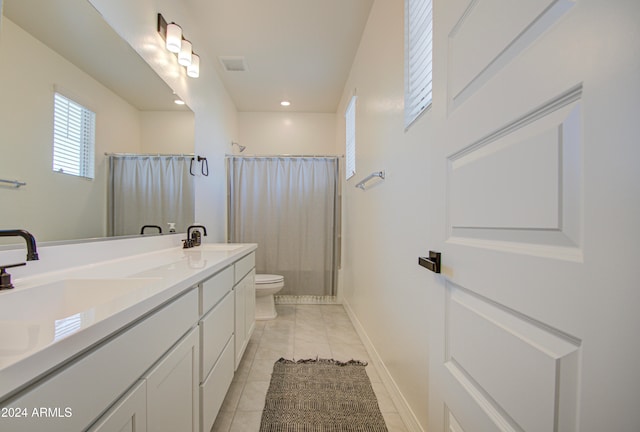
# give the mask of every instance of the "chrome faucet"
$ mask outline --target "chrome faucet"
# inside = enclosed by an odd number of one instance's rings
[[[198,228],[203,230],[202,236],[207,236],[206,226],[200,225],[190,225],[187,230],[187,239],[183,241],[183,248],[190,248],[195,246],[199,246],[201,243],[201,236],[200,232],[196,230],[192,233],[191,230]]]
[[[37,251],[36,241],[33,235],[28,232],[29,231],[18,229],[14,229],[12,230],[0,230],[0,237],[10,237],[17,236],[21,237],[25,240],[27,247],[27,261],[37,260],[39,259]]]

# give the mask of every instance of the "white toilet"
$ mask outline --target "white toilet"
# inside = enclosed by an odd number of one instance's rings
[[[280,275],[262,274],[256,274],[255,279],[256,300],[255,315],[256,320],[268,320],[276,318],[277,314],[275,307],[274,295],[284,287],[284,277]]]

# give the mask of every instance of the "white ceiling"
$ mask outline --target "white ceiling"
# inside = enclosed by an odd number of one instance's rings
[[[217,72],[239,111],[283,111],[335,113],[374,0],[185,0],[188,10],[199,29],[198,39],[191,39],[195,51],[206,52],[215,60]],[[141,110],[163,110],[176,109],[171,90],[133,50],[103,20],[87,0],[5,0],[3,14]],[[227,72],[217,60],[219,56],[243,56],[249,69],[243,72]],[[283,99],[291,100],[291,106],[285,109],[278,104]],[[185,37],[189,37],[189,28],[184,28]],[[120,59],[114,62],[116,54]]]
[[[191,40],[196,50],[207,50],[216,61],[220,56],[244,56],[249,70],[242,72],[226,72],[217,60],[218,73],[239,111],[288,111],[332,113],[336,111],[340,99],[372,5],[374,0],[186,0],[193,18],[206,33],[197,35],[207,40]],[[291,101],[291,107],[283,108],[278,104],[283,98]],[[184,32],[188,37],[189,29],[185,28]]]

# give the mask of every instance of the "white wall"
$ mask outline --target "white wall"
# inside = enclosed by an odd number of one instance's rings
[[[0,45],[0,142],[2,153],[0,160],[0,178],[24,181],[27,185],[18,189],[0,186],[0,200],[2,204],[1,224],[3,228],[23,228],[29,230],[40,241],[106,236],[106,169],[105,152],[139,152],[141,132],[139,111],[10,21],[3,17],[2,38]],[[52,172],[53,99],[54,85],[65,94],[96,112],[95,180],[89,180]]]
[[[238,116],[239,135],[238,143],[247,147],[244,154],[271,154],[320,155],[337,154],[335,146],[336,122],[336,115],[329,113],[241,112]],[[238,153],[238,146],[233,146],[233,153]]]
[[[189,111],[166,112],[162,111],[143,111],[140,113],[141,125],[141,153],[156,153],[169,154],[180,153],[189,154],[194,152],[194,145],[195,117],[193,112]]]
[[[408,132],[404,132],[403,107],[403,49],[403,1],[377,0],[374,4],[337,113],[342,114],[354,91],[358,96],[356,110],[356,175],[344,184],[343,217],[343,267],[341,280],[345,302],[364,330],[413,413],[414,423],[426,430],[428,398],[427,290],[426,271],[417,265],[417,259],[428,251],[429,200],[427,171],[432,124],[431,113],[427,112]],[[386,169],[386,181],[365,191],[354,188],[355,184],[370,173]],[[344,143],[344,117],[337,114],[337,147]]]
[[[107,163],[104,152],[147,153],[194,153],[194,114],[190,111],[158,112],[141,112],[29,34],[7,18],[3,17],[2,40],[0,44],[0,87],[2,98],[0,105],[0,139],[3,155],[0,159],[0,178],[27,182],[27,186],[17,189],[0,185],[0,199],[5,203],[1,223],[3,228],[24,228],[33,233],[39,241],[67,240],[106,236],[107,200]],[[88,180],[52,172],[53,86],[60,92],[93,110],[96,114],[95,180]],[[2,238],[0,242],[4,244],[17,242],[12,238]]]
[[[180,96],[195,113],[195,153],[208,159],[210,174],[207,178],[199,174],[196,178],[196,219],[208,227],[208,241],[225,241],[226,207],[226,180],[224,162],[224,156],[229,150],[229,143],[237,140],[237,114],[236,109],[215,71],[214,58],[208,57],[206,51],[198,51],[200,55],[200,77],[196,79],[187,77],[184,68],[178,65],[175,56],[164,49],[162,38],[156,32],[157,13],[161,12],[167,20],[179,23],[193,44],[196,51],[205,44],[204,39],[195,23],[189,15],[189,0],[138,0],[134,2],[127,0],[89,0],[116,32],[128,42],[175,92]]]

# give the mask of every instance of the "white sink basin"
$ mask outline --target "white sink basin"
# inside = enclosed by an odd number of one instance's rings
[[[81,313],[90,314],[94,320],[122,309],[135,302],[148,296],[153,290],[158,278],[102,278],[100,279],[67,279],[23,290],[18,289],[0,295],[0,321],[22,321],[37,322],[61,320]]]

